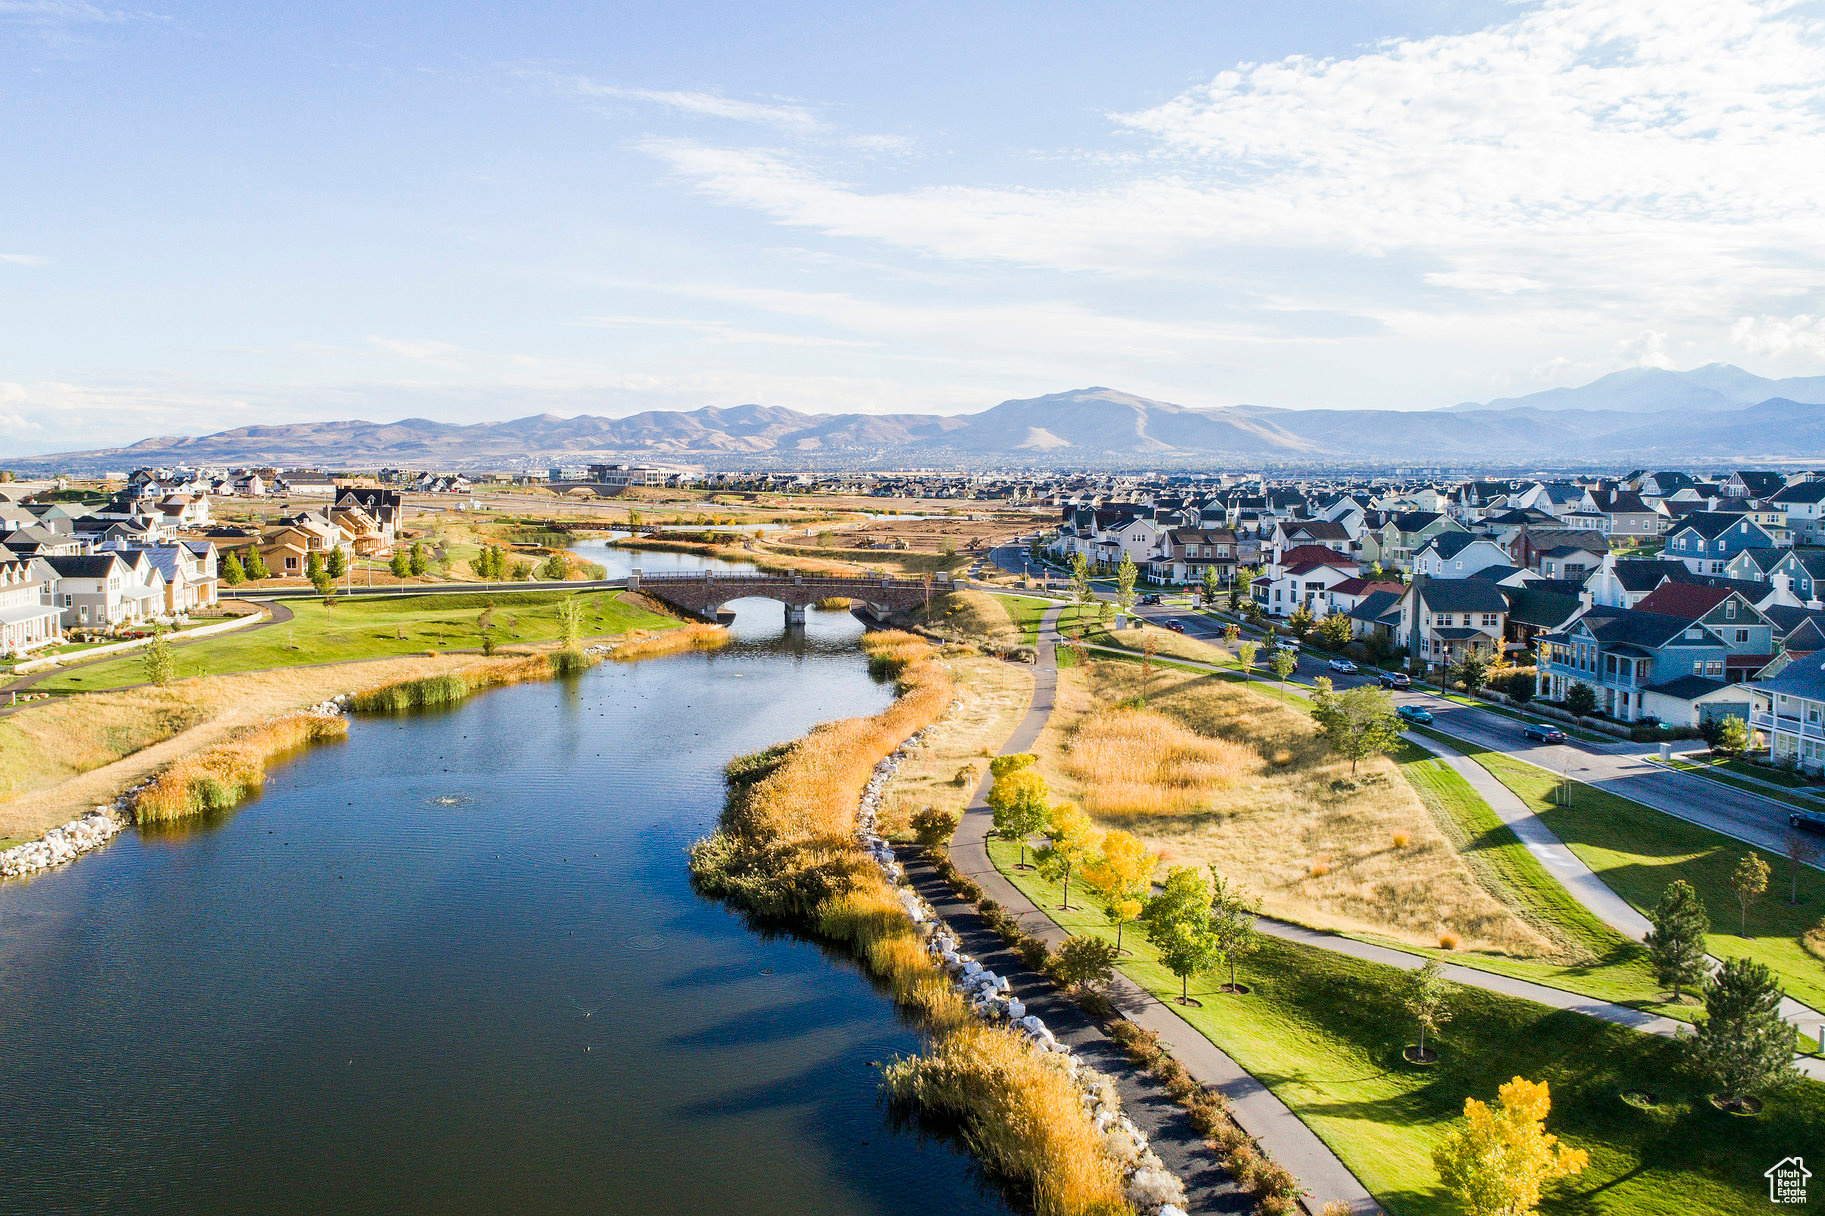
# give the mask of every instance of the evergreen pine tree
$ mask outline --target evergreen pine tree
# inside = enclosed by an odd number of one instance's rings
[[[1782,991],[1770,968],[1747,958],[1726,960],[1705,988],[1706,1019],[1697,1026],[1688,1048],[1694,1066],[1718,1088],[1717,1096],[1727,1105],[1740,1107],[1744,1100],[1784,1085],[1793,1078],[1797,1030],[1780,1016]]]
[[[1676,1001],[1685,986],[1697,987],[1707,975],[1704,941],[1709,924],[1708,914],[1702,901],[1690,884],[1677,879],[1664,890],[1651,916],[1652,927],[1644,939],[1657,982],[1672,989]]]

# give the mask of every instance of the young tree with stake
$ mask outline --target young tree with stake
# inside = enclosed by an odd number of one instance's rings
[[[1136,597],[1135,586],[1138,570],[1131,554],[1124,549],[1122,560],[1117,571],[1117,598],[1118,610],[1125,619],[1131,616]]]
[[[1196,867],[1186,866],[1172,868],[1160,892],[1146,902],[1141,919],[1147,936],[1170,971],[1181,979],[1181,996],[1175,1000],[1186,1005],[1193,1003],[1188,994],[1188,978],[1209,969],[1215,961],[1216,940],[1211,928],[1210,887],[1203,871]]]
[[[1451,1014],[1448,1003],[1455,986],[1447,979],[1441,966],[1436,960],[1429,960],[1422,968],[1407,974],[1406,993],[1403,1003],[1408,1013],[1413,1016],[1418,1027],[1419,1038],[1417,1059],[1423,1063],[1427,1059],[1426,1036],[1428,1032],[1436,1034],[1440,1026],[1449,1021]]]
[[[1271,661],[1271,667],[1275,674],[1283,685],[1296,668],[1297,664],[1297,657],[1293,651],[1285,649],[1276,648]]]
[[[1238,885],[1227,880],[1212,866],[1209,871],[1211,897],[1209,913],[1209,923],[1214,959],[1228,965],[1230,977],[1226,990],[1233,994],[1241,991],[1237,978],[1237,966],[1239,959],[1253,949],[1259,940],[1255,926],[1259,910],[1253,899]]]
[[[1386,754],[1396,749],[1400,742],[1400,720],[1395,713],[1392,698],[1380,689],[1363,686],[1326,698],[1321,702],[1314,696],[1313,717],[1334,751],[1351,760],[1351,775],[1355,776],[1360,760],[1372,755]]]
[[[1259,644],[1251,639],[1241,643],[1238,648],[1238,658],[1245,680],[1249,679],[1259,648]]]
[[[1207,565],[1202,576],[1201,587],[1201,595],[1202,603],[1207,609],[1215,605],[1220,595],[1220,582],[1216,566]]]
[[[1122,934],[1125,923],[1140,917],[1143,899],[1158,860],[1136,836],[1118,829],[1112,829],[1104,835],[1100,856],[1091,859],[1083,868],[1083,880],[1104,902],[1105,912],[1117,927],[1117,951],[1121,950]]]
[[[1767,890],[1770,868],[1758,853],[1750,853],[1743,856],[1731,873],[1729,885],[1739,905],[1741,936],[1748,938],[1746,923],[1748,912]]]
[[[1021,766],[997,776],[986,799],[992,810],[995,832],[1001,839],[1020,842],[1019,868],[1029,868],[1025,860],[1027,839],[1047,825],[1050,813],[1049,788],[1043,778],[1029,767]]]
[[[1040,874],[1049,880],[1062,882],[1063,898],[1061,910],[1070,910],[1069,889],[1073,871],[1095,856],[1102,842],[1101,834],[1086,815],[1071,803],[1058,803],[1051,810],[1047,826],[1047,843],[1035,854]]]

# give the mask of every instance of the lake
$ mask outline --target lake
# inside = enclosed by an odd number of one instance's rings
[[[602,667],[574,679],[487,691],[443,713],[356,720],[349,738],[275,766],[263,797],[207,826],[163,835],[126,834],[105,850],[33,880],[0,886],[0,1212],[504,1213],[989,1214],[1008,1210],[968,1158],[947,1143],[893,1130],[877,1098],[875,1063],[918,1046],[888,1000],[847,962],[792,937],[762,935],[690,890],[683,849],[712,827],[722,799],[720,768],[731,757],[802,733],[817,721],[881,709],[892,690],[867,676],[851,616],[814,611],[803,633],[782,636],[776,603],[736,602],[738,641],[722,651]]]

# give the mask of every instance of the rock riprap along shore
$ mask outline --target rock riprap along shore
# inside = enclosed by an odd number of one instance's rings
[[[1081,1063],[1066,1044],[1059,1042],[1040,1017],[1027,1013],[1025,1004],[1010,992],[1009,981],[962,952],[953,936],[907,882],[890,843],[878,833],[878,813],[884,789],[904,758],[922,745],[923,739],[941,721],[916,732],[877,765],[861,797],[857,820],[858,841],[896,891],[901,906],[926,937],[926,949],[944,966],[958,992],[967,998],[974,1014],[985,1021],[1005,1024],[1026,1037],[1032,1050],[1051,1056],[1058,1067],[1071,1077],[1110,1157],[1121,1164],[1126,1198],[1142,1216],[1184,1216],[1185,1191],[1182,1182],[1149,1147],[1146,1135],[1123,1114],[1113,1080]]]

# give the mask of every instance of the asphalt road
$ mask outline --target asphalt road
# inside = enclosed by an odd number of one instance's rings
[[[1395,702],[1422,705],[1434,715],[1433,726],[1438,732],[1527,762],[1777,853],[1785,852],[1790,834],[1787,817],[1792,808],[1783,803],[1706,778],[1670,770],[1646,758],[1655,752],[1654,745],[1633,742],[1544,744],[1522,738],[1520,722],[1495,712],[1466,706],[1427,691],[1395,691]],[[1175,620],[1183,624],[1185,634],[1221,646],[1224,622],[1183,608],[1143,606],[1135,614],[1158,625]],[[1317,675],[1329,676],[1340,689],[1376,683],[1374,674],[1347,675],[1328,670],[1327,659],[1304,654],[1291,681],[1306,685]],[[1022,573],[1024,553],[1018,546],[1003,546],[991,551],[990,558],[1004,570]]]

